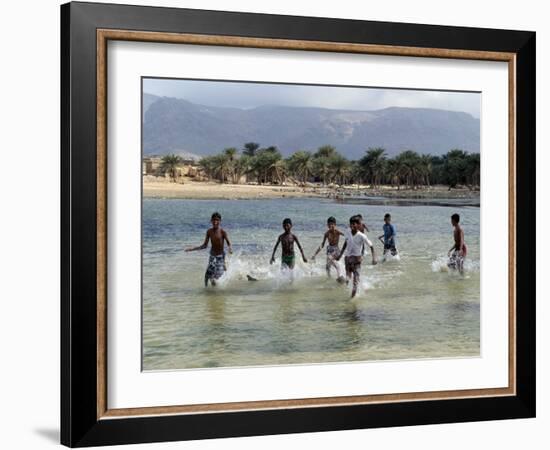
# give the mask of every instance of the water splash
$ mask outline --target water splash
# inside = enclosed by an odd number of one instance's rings
[[[398,262],[402,259],[401,258],[400,254],[392,255],[391,253],[387,253],[381,257],[381,262]]]
[[[441,255],[431,262],[431,270],[436,273],[439,272],[458,273],[458,271],[452,270],[448,267],[449,257],[445,255]],[[466,258],[464,262],[464,272],[475,272],[479,271],[480,266],[479,261],[474,260]]]
[[[311,263],[304,263],[297,257],[296,265],[292,271],[287,268],[281,268],[280,259],[277,259],[274,264],[270,264],[268,258],[256,255],[244,255],[240,252],[237,252],[226,257],[227,269],[223,276],[219,279],[217,285],[222,289],[236,282],[244,281],[251,278],[255,281],[270,281],[277,287],[283,286],[295,282],[322,276],[326,276],[324,268]]]

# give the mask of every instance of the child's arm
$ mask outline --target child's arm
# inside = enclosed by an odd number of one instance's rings
[[[307,258],[305,256],[304,252],[300,243],[299,242],[298,238],[294,235],[294,239],[300,251],[304,262],[307,263]]]
[[[190,247],[185,249],[185,252],[189,252],[198,250],[202,250],[206,248],[207,248],[208,243],[210,238],[208,231],[207,230],[205,239],[202,245],[195,247]]]
[[[462,228],[461,227],[460,234],[460,242],[458,250],[459,250],[459,255],[462,256],[463,256],[464,238],[464,232]]]
[[[374,246],[371,245],[370,247],[372,256],[372,265],[376,265],[378,261],[377,261],[375,253]]]
[[[383,244],[385,243],[384,238],[383,240],[384,235],[379,236],[378,238]]]
[[[456,242],[455,242],[448,252],[448,256],[452,255],[451,254],[451,252],[454,252],[452,251],[457,250],[457,247]]]
[[[275,261],[275,253],[280,242],[281,237],[279,236],[273,250],[272,256],[270,262],[270,264],[273,264]]]
[[[338,261],[339,261],[341,257],[344,253],[345,250],[347,246],[347,238],[344,242],[344,244],[337,258],[335,258],[337,262]]]
[[[377,261],[373,244],[372,243],[369,238],[365,235],[364,236],[364,245],[368,245],[370,247],[372,258],[372,264],[375,265],[377,264]]]
[[[313,261],[317,255],[321,250],[324,246],[327,239],[327,233],[325,233],[323,239],[322,243],[318,248],[314,254],[311,258]]]
[[[229,240],[227,232],[224,229],[223,232],[223,239],[227,242],[228,248],[229,253],[231,254],[233,253],[232,246]]]

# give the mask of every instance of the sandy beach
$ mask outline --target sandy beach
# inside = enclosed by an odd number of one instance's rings
[[[311,197],[325,197],[326,193],[315,192],[315,190],[310,188],[302,188],[295,186],[282,186],[234,184],[225,184],[209,182],[195,182],[191,181],[184,184],[169,182],[150,182],[144,181],[143,186],[143,197],[154,198],[206,199],[261,199]]]
[[[308,197],[331,198],[377,197],[403,199],[479,199],[479,191],[472,191],[466,188],[449,190],[447,186],[436,186],[413,189],[398,188],[390,186],[381,186],[374,189],[368,186],[357,186],[335,187],[316,185],[310,185],[305,187],[292,185],[286,186],[247,184],[223,184],[216,182],[199,182],[188,179],[182,183],[169,182],[159,178],[143,177],[143,196],[149,198],[209,199],[265,199],[288,198],[304,198]]]

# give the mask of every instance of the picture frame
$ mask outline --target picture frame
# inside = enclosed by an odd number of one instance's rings
[[[73,447],[321,431],[535,417],[535,253],[530,236],[535,235],[535,33],[531,32],[335,19],[72,2],[61,6],[61,362],[61,444]],[[382,394],[364,396],[297,398],[251,402],[213,403],[202,405],[179,405],[130,409],[110,409],[107,402],[107,244],[107,135],[107,42],[128,41],[292,50],[298,52],[309,51],[432,58],[501,61],[508,63],[509,78],[508,191],[508,245],[510,249],[508,294],[509,382],[506,388]]]

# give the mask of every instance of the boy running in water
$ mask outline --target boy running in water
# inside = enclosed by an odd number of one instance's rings
[[[391,222],[391,215],[387,212],[384,217],[384,221],[383,230],[384,234],[378,237],[379,241],[380,239],[384,245],[384,255],[391,251],[391,255],[394,256],[398,254],[396,247],[396,230],[395,226]]]
[[[454,244],[451,248],[448,253],[449,258],[448,267],[452,269],[458,269],[460,274],[463,274],[463,270],[464,260],[467,254],[467,247],[464,240],[464,232],[462,228],[459,224],[460,218],[459,214],[454,213],[451,217],[451,223],[454,228],[453,236],[454,238]]]
[[[328,230],[325,232],[322,243],[311,258],[313,261],[317,255],[325,245],[325,244],[328,239],[328,243],[326,253],[327,254],[326,261],[326,268],[327,276],[330,277],[330,271],[331,267],[335,267],[337,274],[337,280],[341,282],[343,278],[340,273],[339,265],[334,260],[339,256],[340,252],[339,245],[339,240],[340,236],[344,236],[344,234],[336,228],[336,219],[332,216],[328,218],[327,223]]]
[[[211,246],[209,260],[204,279],[205,287],[208,286],[208,282],[209,280],[214,287],[216,285],[216,281],[223,275],[226,270],[225,260],[224,241],[227,242],[229,254],[232,254],[232,248],[226,231],[220,227],[221,220],[221,216],[217,211],[211,215],[211,221],[212,227],[207,230],[205,239],[202,245],[185,249],[186,252],[206,249],[210,240],[211,242]]]
[[[350,218],[350,230],[346,230],[344,235],[346,239],[340,254],[335,260],[339,260],[345,251],[345,264],[347,279],[353,278],[353,288],[351,298],[355,297],[357,291],[357,287],[359,283],[361,263],[362,261],[363,246],[366,245],[370,246],[372,257],[372,263],[373,265],[377,264],[374,248],[372,243],[365,234],[359,231],[360,223],[361,223],[357,215]]]
[[[275,261],[275,253],[280,242],[281,243],[282,249],[281,269],[286,268],[292,270],[295,265],[295,260],[294,243],[296,243],[301,253],[303,261],[307,264],[307,259],[299,242],[297,237],[291,232],[292,226],[291,218],[284,218],[282,225],[285,232],[279,236],[275,245],[270,262],[272,265]]]

